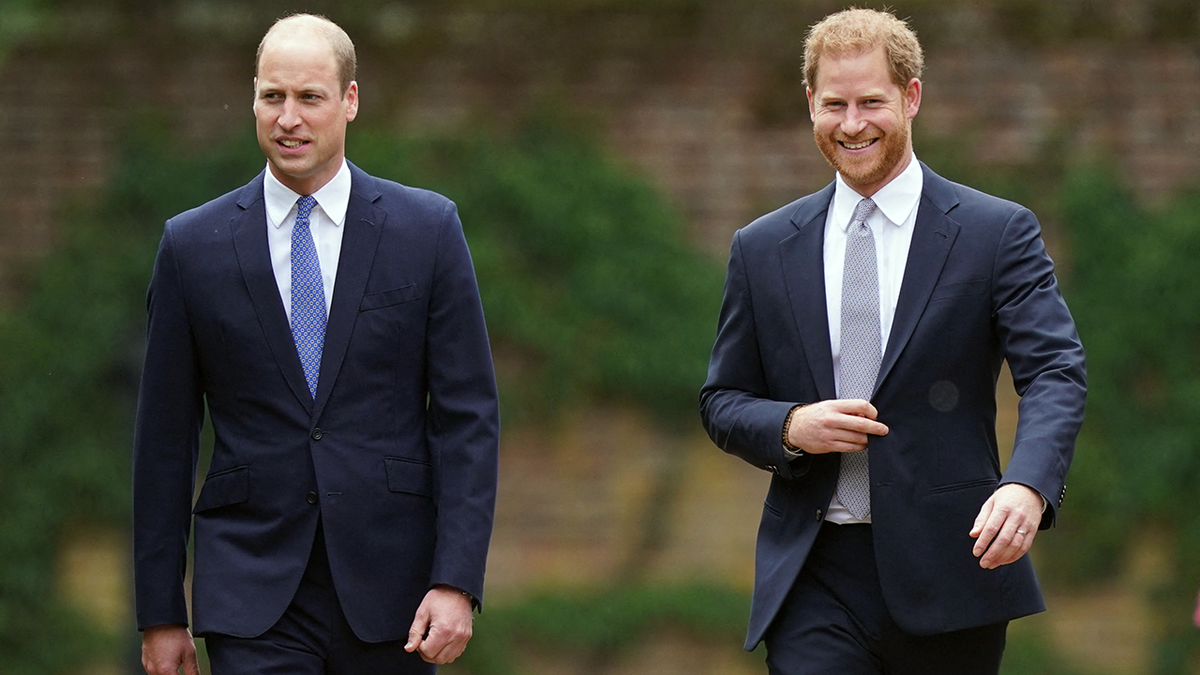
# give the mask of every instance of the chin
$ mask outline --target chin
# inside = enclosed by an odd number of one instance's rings
[[[848,168],[844,165],[835,167],[841,174],[844,180],[852,186],[867,185],[871,185],[876,183],[883,179],[887,174],[888,170],[878,163],[877,165],[869,167],[854,167]]]

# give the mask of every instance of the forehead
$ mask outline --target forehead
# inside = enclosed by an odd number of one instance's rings
[[[258,67],[257,77],[260,81],[281,84],[325,84],[333,86],[339,82],[337,61],[331,46],[320,35],[291,33],[269,37],[264,44]]]
[[[869,51],[822,55],[819,62],[813,94],[819,97],[828,96],[840,97],[897,92],[899,88],[891,79],[891,75],[885,52],[881,46]]]

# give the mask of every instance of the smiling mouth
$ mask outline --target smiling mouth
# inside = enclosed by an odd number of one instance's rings
[[[279,140],[278,142],[285,147],[291,149],[296,149],[304,145],[305,143],[304,141],[294,140]]]
[[[838,141],[840,145],[849,150],[858,150],[866,148],[875,143],[877,139],[871,139],[856,143],[854,143],[843,141]]]

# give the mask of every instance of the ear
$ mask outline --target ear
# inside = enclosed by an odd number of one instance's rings
[[[907,119],[911,120],[916,116],[920,106],[922,89],[922,84],[920,80],[916,78],[912,78],[905,89],[904,96],[906,107],[906,113]]]
[[[806,95],[808,102],[809,111],[810,115],[810,121],[816,122],[815,121],[814,95],[811,87],[806,87]]]
[[[352,121],[356,118],[359,103],[357,82],[352,80],[346,92],[345,97],[347,101],[347,111],[346,118],[348,122]]]

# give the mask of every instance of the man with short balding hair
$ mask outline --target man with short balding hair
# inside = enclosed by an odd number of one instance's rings
[[[773,474],[759,529],[754,592],[746,650],[765,640],[772,675],[994,675],[999,671],[1008,621],[1045,609],[1027,553],[1038,531],[1052,526],[1065,491],[1065,476],[1083,417],[1086,383],[1083,351],[1031,211],[946,180],[915,159],[910,128],[921,104],[923,55],[914,31],[890,13],[857,8],[833,14],[811,28],[806,44],[804,69],[815,143],[837,174],[830,186],[754,221],[734,235],[718,331],[699,405],[706,429],[717,446]],[[1002,473],[996,435],[996,384],[1004,361],[1022,398],[1012,457]]]
[[[345,160],[345,131],[358,112],[354,46],[343,30],[323,16],[298,15],[279,20],[262,40],[256,61],[254,115],[267,169],[244,187],[167,221],[148,293],[148,332],[134,446],[134,545],[137,622],[143,633],[143,664],[148,674],[199,673],[185,598],[189,529],[195,524],[191,627],[205,640],[214,675],[428,674],[460,655],[471,635],[472,609],[480,604],[496,494],[498,414],[493,368],[474,272],[455,205],[443,196],[369,176]],[[193,506],[192,499],[205,409],[215,437],[210,468]]]

